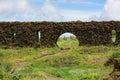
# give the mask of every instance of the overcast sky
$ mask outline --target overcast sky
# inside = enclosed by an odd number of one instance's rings
[[[76,21],[78,20],[85,21],[98,20],[96,21],[116,20],[120,20],[120,0],[0,0],[0,21]]]

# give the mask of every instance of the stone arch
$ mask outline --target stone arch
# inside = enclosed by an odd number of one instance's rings
[[[61,47],[58,45],[58,41],[60,37],[61,38],[65,39],[75,37],[73,38],[77,40],[77,46],[81,45],[80,44],[79,38],[78,37],[75,33],[71,32],[64,32],[60,34],[59,34],[56,39],[55,44],[58,46],[56,47]],[[65,35],[67,36],[64,36]]]

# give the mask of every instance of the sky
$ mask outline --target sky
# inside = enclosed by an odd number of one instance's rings
[[[54,21],[58,22],[71,21],[79,21],[77,20],[84,21],[94,21],[92,20],[101,21],[108,21],[115,20],[119,21],[120,19],[120,7],[119,9],[120,4],[120,0],[0,0],[0,21],[22,21],[20,22],[27,21]]]

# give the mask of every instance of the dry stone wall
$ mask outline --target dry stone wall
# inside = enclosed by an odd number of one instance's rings
[[[79,21],[75,22],[0,22],[0,45],[10,46],[29,47],[53,47],[57,45],[57,41],[60,35],[66,32],[68,32],[72,33],[76,36],[79,41],[79,45],[102,45],[113,44],[112,40],[112,30],[115,30],[116,32],[116,42],[114,44],[120,44],[120,22],[118,21],[100,22],[93,21],[91,22],[82,22]],[[41,34],[40,42],[39,39],[38,32],[42,33]]]

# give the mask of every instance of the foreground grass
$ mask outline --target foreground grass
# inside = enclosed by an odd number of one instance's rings
[[[35,48],[28,48],[10,49],[0,49],[0,80],[99,80],[103,78],[105,76],[109,74],[112,70],[112,69],[113,68],[104,66],[104,64],[108,61],[109,57],[115,53],[120,52],[119,47],[120,49],[120,46],[78,46],[78,41],[77,43],[74,39],[73,45],[71,40],[67,40],[67,41],[60,40],[60,42],[58,42],[59,46],[65,48],[61,50],[61,49],[56,47],[52,48],[45,48],[43,49],[39,48],[33,49]],[[66,44],[68,43],[66,42],[71,43],[69,46]],[[69,48],[70,49],[66,49],[68,46]]]

